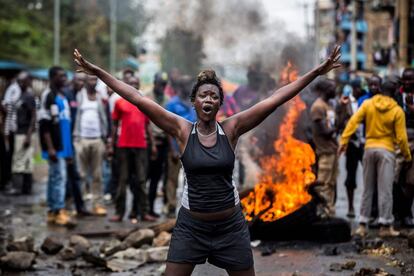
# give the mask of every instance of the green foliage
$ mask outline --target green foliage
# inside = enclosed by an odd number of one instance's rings
[[[32,66],[47,67],[51,66],[53,61],[53,22],[54,0],[0,0],[0,35],[2,43],[0,43],[0,59],[8,59],[18,61]],[[73,48],[79,48],[87,58],[104,67],[109,67],[110,21],[109,14],[110,10],[109,0],[61,0],[61,14],[60,53],[61,65],[67,68],[75,68],[72,57]],[[147,22],[142,6],[139,2],[132,0],[117,1],[117,59],[131,54],[135,55],[135,47],[132,40],[143,31]]]
[[[196,35],[192,32],[180,29],[173,29],[168,31],[161,43],[161,61],[163,70],[169,72],[173,68],[178,68],[182,73],[192,75],[197,75],[201,65],[202,59],[204,58],[203,49],[203,40],[201,36]]]
[[[48,53],[52,52],[52,43],[53,35],[49,30],[51,26],[47,19],[48,16],[37,10],[29,10],[27,6],[27,1],[0,0],[0,8],[0,35],[2,43],[0,45],[0,59],[7,59],[14,60],[31,65],[47,64],[51,62],[52,58]]]

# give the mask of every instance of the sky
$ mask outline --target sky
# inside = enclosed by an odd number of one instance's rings
[[[288,31],[295,33],[301,37],[306,37],[305,20],[305,12],[304,5],[307,4],[308,6],[308,10],[307,14],[308,16],[309,24],[313,25],[314,18],[313,13],[314,15],[313,8],[314,10],[315,0],[291,0],[287,1],[277,0],[262,0],[263,3],[271,19],[278,19],[284,22]]]

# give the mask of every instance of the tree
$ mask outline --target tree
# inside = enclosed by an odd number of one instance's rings
[[[53,54],[53,20],[54,0],[0,0],[0,36],[4,42],[0,44],[0,59],[10,59],[34,66],[47,67],[52,66]],[[79,48],[88,58],[105,67],[109,66],[109,0],[61,0],[61,50],[61,65],[67,68],[75,68],[72,58],[73,48]],[[133,0],[117,1],[117,12],[118,18],[117,27],[118,31],[117,42],[117,56],[136,54],[133,39],[143,31],[148,21],[141,3]]]
[[[53,27],[49,19],[51,15],[47,13],[47,10],[39,9],[40,6],[33,6],[32,2],[21,0],[1,0],[0,19],[0,35],[2,43],[0,43],[0,59],[8,59],[17,61],[31,65],[37,65],[50,64],[53,57],[49,54],[53,52],[52,45],[53,34],[51,31]]]

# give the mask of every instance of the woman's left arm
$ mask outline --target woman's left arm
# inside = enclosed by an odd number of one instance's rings
[[[336,46],[329,58],[320,65],[295,81],[276,90],[271,96],[248,109],[235,115],[230,117],[223,122],[223,125],[227,131],[226,132],[230,134],[233,141],[234,142],[242,135],[258,125],[278,107],[295,96],[311,82],[317,77],[327,73],[333,69],[342,66],[338,63],[340,56],[340,46]]]

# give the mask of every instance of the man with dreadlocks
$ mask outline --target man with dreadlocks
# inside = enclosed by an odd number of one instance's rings
[[[325,62],[295,81],[275,91],[272,95],[248,109],[226,119],[219,124],[216,120],[216,115],[223,102],[223,90],[220,82],[213,70],[205,70],[200,73],[192,90],[190,98],[196,112],[197,118],[196,122],[192,123],[166,110],[156,103],[145,97],[137,90],[118,80],[97,66],[85,60],[77,50],[74,51],[75,62],[79,65],[81,71],[96,75],[121,96],[136,106],[164,131],[176,139],[181,154],[180,158],[185,172],[185,179],[182,204],[173,233],[167,261],[166,275],[191,275],[196,264],[202,264],[207,260],[214,265],[227,270],[230,275],[255,275],[248,227],[241,210],[239,198],[232,178],[235,158],[234,149],[240,136],[258,125],[278,107],[295,96],[318,76],[325,74],[334,68],[339,67],[340,49],[338,45]]]

